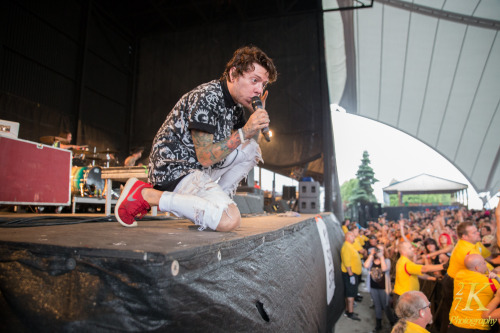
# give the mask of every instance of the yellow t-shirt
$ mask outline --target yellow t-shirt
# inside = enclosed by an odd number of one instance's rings
[[[347,273],[346,267],[351,267],[351,271],[356,274],[360,275],[362,271],[361,260],[359,254],[352,244],[346,241],[345,241],[341,249],[341,268],[342,272]]]
[[[394,291],[397,295],[401,295],[408,291],[416,291],[420,290],[418,276],[422,274],[422,265],[415,264],[408,258],[402,255],[399,259],[396,265],[396,277],[395,282]]]
[[[475,244],[476,248],[481,254],[483,258],[487,258],[487,257],[491,256],[491,253],[488,248],[485,247],[482,243],[483,242],[479,242]]]
[[[366,241],[370,240],[369,239],[366,235],[362,235],[358,236],[360,240],[360,243],[362,247],[365,245]]]
[[[359,237],[360,236],[356,237],[353,243],[352,243],[354,247],[357,250],[355,251],[359,251],[363,249],[363,248],[360,241]]]
[[[476,245],[464,240],[459,240],[456,245],[451,255],[449,262],[449,266],[447,272],[450,277],[455,278],[455,275],[461,270],[466,268],[464,263],[465,257],[469,254],[478,254],[482,255],[477,246]],[[491,271],[493,268],[490,264],[486,264]]]
[[[454,281],[454,290],[453,303],[449,315],[449,320],[454,326],[469,329],[491,330],[488,319],[483,320],[481,316],[487,305],[494,296],[496,290],[500,288],[500,284],[495,280],[491,280],[484,275],[477,272],[465,269],[459,271],[456,275]]]
[[[421,326],[409,321],[405,321],[407,326],[404,333],[430,333],[425,328],[421,327]]]
[[[343,224],[342,229],[345,235],[348,231],[348,228],[344,225]]]

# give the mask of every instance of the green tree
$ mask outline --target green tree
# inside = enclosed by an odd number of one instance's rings
[[[341,197],[344,205],[348,205],[351,201],[350,199],[353,193],[358,186],[358,179],[356,178],[352,178],[342,184],[340,189],[341,193]]]
[[[364,150],[362,159],[356,175],[358,182],[358,186],[354,190],[350,198],[350,203],[354,205],[358,203],[365,204],[371,202],[378,202],[373,194],[373,190],[372,185],[378,181],[375,177],[374,178],[375,174],[373,170],[370,166],[370,161],[368,152]]]

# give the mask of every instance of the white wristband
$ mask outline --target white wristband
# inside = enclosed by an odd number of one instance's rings
[[[242,129],[240,128],[239,127],[238,132],[240,137],[241,143],[244,143],[245,141],[244,135]]]

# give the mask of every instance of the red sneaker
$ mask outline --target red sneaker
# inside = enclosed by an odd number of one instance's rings
[[[132,178],[127,181],[123,190],[115,207],[115,217],[119,223],[126,227],[134,227],[138,225],[135,219],[136,215],[140,219],[147,214],[151,207],[144,199],[141,193],[143,188],[153,188],[150,184],[140,181],[136,178]]]

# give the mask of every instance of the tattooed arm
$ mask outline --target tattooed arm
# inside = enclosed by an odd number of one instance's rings
[[[196,152],[197,158],[200,163],[203,167],[208,167],[224,159],[242,143],[238,131],[233,132],[228,138],[217,143],[213,143],[213,134],[193,129],[192,128],[191,133]],[[263,109],[259,109],[253,113],[245,125],[242,129],[244,137],[248,139],[259,133],[262,128],[269,126],[269,118],[267,112]]]
[[[213,134],[197,130],[191,130],[193,141],[195,148],[198,161],[202,164],[203,167],[208,167],[224,159],[241,144],[241,142],[238,131],[233,132],[231,136],[225,140],[213,144]]]

